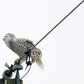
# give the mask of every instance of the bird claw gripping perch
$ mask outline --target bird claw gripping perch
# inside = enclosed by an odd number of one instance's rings
[[[33,64],[30,62],[31,51],[27,46],[27,52],[24,53],[27,55],[26,58],[26,65],[27,63],[26,70],[28,66]],[[29,56],[29,61],[27,61],[27,60]]]

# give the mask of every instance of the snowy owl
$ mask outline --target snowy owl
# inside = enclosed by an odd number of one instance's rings
[[[20,61],[20,64],[23,63],[26,60],[26,55],[25,55],[25,52],[27,52],[27,47],[30,48],[30,49],[33,48],[33,49],[31,50],[31,61],[33,63],[36,62],[39,67],[41,67],[43,69],[43,64],[41,60],[41,56],[42,56],[42,54],[41,51],[37,48],[36,47],[35,48],[33,42],[32,41],[24,38],[18,38],[15,35],[11,33],[7,33],[4,37],[3,39],[8,48],[8,47],[19,56],[19,58],[15,60],[17,62],[19,59],[24,56],[24,58],[22,58],[22,60]],[[34,48],[33,47],[34,47]]]

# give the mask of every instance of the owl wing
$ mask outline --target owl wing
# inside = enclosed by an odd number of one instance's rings
[[[34,46],[33,41],[27,39],[21,38],[20,38],[15,41],[15,45],[13,50],[16,51],[18,55],[22,57],[21,55],[24,55],[25,52],[27,52],[27,48],[28,46],[31,50],[32,47],[34,47],[31,51],[31,56],[36,57],[41,57],[42,55],[41,51],[39,51],[41,50],[35,47]],[[15,49],[16,50],[14,50],[14,49]]]
[[[19,40],[18,38],[16,42],[19,44],[24,46],[25,47],[29,47],[30,48],[34,46],[33,41],[27,39],[21,38],[19,38]]]

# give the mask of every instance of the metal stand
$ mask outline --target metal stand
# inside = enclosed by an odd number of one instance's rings
[[[5,65],[8,69],[4,71],[2,75],[4,76],[2,77],[4,78],[0,79],[0,84],[5,84],[5,79],[6,81],[7,79],[7,83],[6,84],[22,84],[22,80],[20,80],[19,70],[22,70],[23,68],[20,64],[20,60],[24,57],[20,58],[18,62],[13,65],[12,64],[9,68],[9,65],[6,63]],[[26,62],[27,66],[26,69],[30,64],[30,68],[31,68],[32,63],[30,61],[31,51],[27,46],[27,52],[24,53],[28,56],[26,56]],[[16,74],[15,79],[10,79],[12,76],[13,75],[12,72],[15,72],[16,70]],[[22,77],[23,78],[29,71]],[[29,61],[27,61],[27,60],[29,56]],[[29,70],[30,70],[30,69],[29,69]]]
[[[17,69],[15,80],[15,84],[20,84],[20,80],[19,71]]]
[[[15,84],[21,84],[20,81],[19,69],[20,70],[24,68],[20,65],[15,65],[15,69],[17,70],[15,80]]]
[[[5,79],[6,81],[7,79],[7,83],[6,84],[22,84],[22,80],[20,80],[19,71],[20,70],[24,69],[23,68],[19,63],[17,64],[11,65],[9,68],[9,66],[6,62],[5,66],[10,69],[4,71],[2,75],[4,76],[2,77],[4,78],[0,79],[0,84],[5,84]],[[16,74],[15,79],[10,79],[12,76],[13,75],[12,72],[15,72],[16,70]]]

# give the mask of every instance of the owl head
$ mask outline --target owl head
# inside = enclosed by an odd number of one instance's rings
[[[7,33],[3,38],[4,42],[7,43],[12,40],[16,40],[16,39],[15,35],[11,33]]]

